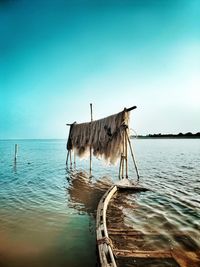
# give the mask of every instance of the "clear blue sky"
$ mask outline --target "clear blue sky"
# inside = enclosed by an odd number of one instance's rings
[[[163,133],[195,132],[200,131],[200,0],[134,0],[130,1],[122,0],[105,1],[89,0],[70,1],[64,0],[36,0],[32,1],[20,0],[0,0],[0,138],[65,138],[67,134],[65,123],[89,121],[90,117],[90,110],[89,103],[93,102],[94,116],[95,120],[119,111],[126,107],[137,105],[138,109],[132,112],[131,126],[138,134]]]

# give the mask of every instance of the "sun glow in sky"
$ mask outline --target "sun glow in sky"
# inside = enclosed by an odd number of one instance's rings
[[[200,0],[117,0],[113,1],[83,0],[76,1],[58,0],[37,0],[33,1],[17,0],[2,0],[0,4],[0,138],[64,138],[68,135],[65,123],[90,121],[90,110],[89,103],[93,103],[94,120],[120,111],[125,107],[137,105],[138,109],[132,112],[131,126],[138,134],[163,133],[196,132],[200,131],[200,6]]]

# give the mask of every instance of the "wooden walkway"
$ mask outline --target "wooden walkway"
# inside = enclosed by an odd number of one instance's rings
[[[147,191],[147,189],[141,187],[117,185],[113,185],[103,196],[100,201],[97,210],[96,225],[97,243],[99,254],[100,265],[103,267],[132,266],[143,267],[149,266],[191,267],[200,267],[200,253],[197,248],[193,247],[193,249],[188,248],[186,251],[177,250],[173,250],[168,247],[157,250],[152,250],[144,247],[140,250],[136,249],[135,245],[144,243],[144,239],[147,235],[139,231],[136,231],[132,229],[107,228],[107,220],[106,215],[108,206],[111,199],[117,191],[124,190],[131,190],[132,192],[138,192]],[[157,233],[150,232],[148,235],[153,240],[163,238]],[[173,234],[174,237],[182,239],[187,239],[188,235],[183,235],[183,233],[178,232]]]

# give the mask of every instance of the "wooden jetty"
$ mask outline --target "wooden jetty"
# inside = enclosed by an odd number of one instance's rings
[[[135,249],[135,244],[143,243],[146,235],[140,231],[135,230],[131,228],[120,228],[108,227],[107,216],[107,210],[113,196],[116,194],[120,195],[121,191],[128,190],[132,193],[147,191],[149,189],[129,184],[123,185],[123,179],[122,182],[111,186],[103,196],[98,204],[96,220],[96,230],[97,244],[99,255],[100,266],[103,267],[135,266],[140,267],[153,266],[166,267],[164,266],[177,267],[200,267],[200,253],[197,247],[193,246],[183,251],[179,249],[161,248],[157,250],[149,248]],[[177,232],[172,235],[181,240],[190,240],[192,241],[187,233]],[[157,241],[163,237],[157,233],[151,232],[147,235],[153,240],[157,238]]]

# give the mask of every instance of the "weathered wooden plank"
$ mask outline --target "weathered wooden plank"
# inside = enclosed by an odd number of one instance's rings
[[[110,235],[118,235],[135,236],[142,236],[146,237],[150,236],[155,237],[163,237],[164,235],[157,232],[156,231],[146,232],[145,233],[143,232],[131,229],[127,229],[113,228],[109,228],[107,229]],[[190,238],[190,234],[189,232],[175,231],[170,231],[170,235],[174,235],[172,236],[175,237],[180,238],[178,237],[185,238]]]
[[[172,255],[173,257],[176,261],[181,267],[199,267],[200,265],[200,252],[185,251],[179,250],[173,250]]]
[[[161,251],[163,250],[157,251],[141,251],[121,249],[113,249],[114,253],[116,257],[126,257],[143,258],[172,258],[172,256],[171,251]]]

